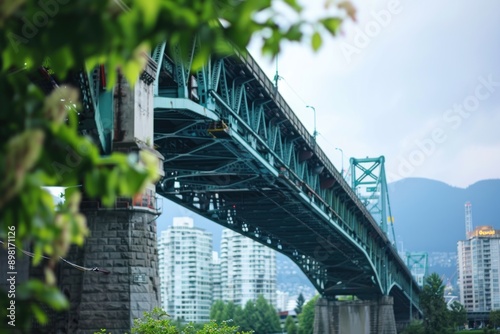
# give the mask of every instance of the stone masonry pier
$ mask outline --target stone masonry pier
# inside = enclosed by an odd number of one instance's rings
[[[149,311],[159,304],[159,285],[156,243],[156,215],[146,209],[109,210],[81,209],[87,215],[87,222],[92,233],[86,240],[83,248],[72,248],[68,257],[84,267],[101,269],[111,272],[107,274],[90,271],[80,271],[72,267],[62,264],[60,288],[67,296],[71,305],[67,312],[55,314],[50,328],[39,329],[42,333],[45,329],[52,333],[94,333],[104,328],[113,333],[122,333],[129,332],[135,318],[141,317],[144,311]]]

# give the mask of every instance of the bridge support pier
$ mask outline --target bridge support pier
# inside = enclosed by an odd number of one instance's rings
[[[346,334],[350,333],[371,334],[397,334],[393,306],[393,298],[389,296],[384,296],[377,300],[335,301],[329,300],[322,298],[318,300],[315,310],[314,334]]]
[[[58,314],[55,327],[60,333],[94,333],[104,328],[113,333],[129,332],[133,324],[133,319],[142,317],[144,311],[150,311],[159,304],[159,283],[156,244],[156,215],[148,209],[134,207],[130,209],[103,210],[99,209],[81,209],[87,218],[87,223],[91,233],[82,248],[73,248],[68,256],[71,260],[85,267],[104,269],[111,273],[107,274],[90,271],[81,271],[61,263],[62,279],[59,286],[70,300],[70,309],[62,314]]]
[[[149,184],[143,193],[131,198],[117,198],[113,208],[103,208],[98,201],[84,199],[81,204],[81,212],[85,214],[90,232],[82,248],[73,247],[67,257],[71,262],[87,268],[98,268],[111,272],[107,274],[93,271],[80,271],[63,263],[60,265],[59,286],[70,302],[70,309],[53,317],[47,332],[54,333],[72,333],[93,334],[103,328],[112,333],[129,333],[134,319],[142,317],[144,312],[160,306],[156,223],[157,212],[155,185]],[[153,84],[156,74],[157,64],[150,58],[146,56],[147,66],[134,86],[130,85],[122,75],[118,75],[117,83],[113,91],[113,102],[107,107],[112,108],[113,118],[113,137],[110,146],[112,150],[127,153],[139,153],[145,150],[155,155],[162,161],[163,157],[151,146],[154,138]]]

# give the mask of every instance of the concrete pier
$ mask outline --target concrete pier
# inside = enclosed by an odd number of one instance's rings
[[[388,296],[384,296],[376,300],[336,301],[324,299],[319,299],[316,305],[314,327],[314,334],[347,334],[351,333],[364,334],[397,334],[396,325],[393,308],[393,298]]]

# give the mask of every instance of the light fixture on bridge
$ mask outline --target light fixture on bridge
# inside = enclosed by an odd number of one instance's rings
[[[319,165],[317,164],[313,169],[313,173],[315,174],[319,174],[324,170],[324,166]]]
[[[316,112],[315,107],[308,105],[307,104],[306,108],[311,108],[313,110],[314,114],[314,125],[313,138],[315,142],[316,140],[316,139],[318,132],[317,134],[316,123]]]
[[[341,176],[344,177],[344,154],[342,149],[338,147],[336,147],[335,150],[337,150],[341,152]]]
[[[329,175],[321,179],[320,182],[320,189],[327,189],[333,187],[336,181],[335,178],[331,177],[331,175]]]
[[[301,162],[305,161],[309,159],[313,156],[313,152],[305,148],[299,152],[299,162]]]

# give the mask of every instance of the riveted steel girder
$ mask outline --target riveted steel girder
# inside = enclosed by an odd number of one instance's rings
[[[165,178],[158,184],[158,193],[211,220],[260,242],[288,256],[300,267],[323,296],[355,295],[362,299],[389,294],[399,297],[398,302],[404,304],[407,295],[418,296],[419,290],[406,266],[379,225],[314,140],[254,60],[248,54],[236,52],[233,56],[220,59],[213,59],[192,77],[198,77],[197,92],[190,97],[180,93],[191,89],[177,90],[171,89],[185,82],[185,71],[159,65],[163,72],[159,73],[158,94],[155,98],[155,143],[165,158]],[[167,62],[176,57],[165,50],[162,60]],[[411,302],[418,306],[418,299],[414,297]]]

